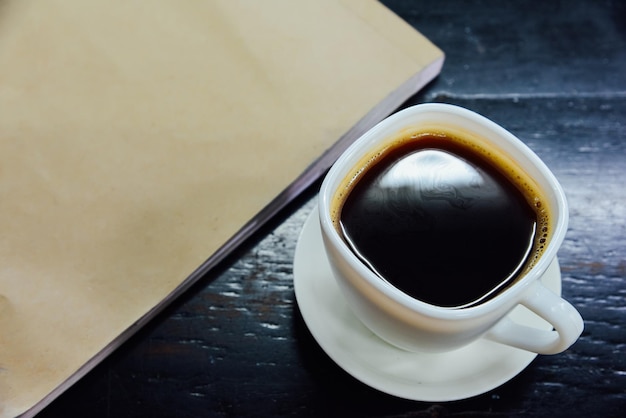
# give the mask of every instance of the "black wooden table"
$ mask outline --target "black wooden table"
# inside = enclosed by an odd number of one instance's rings
[[[292,266],[298,235],[317,198],[315,186],[231,257],[114,354],[43,411],[41,417],[89,416],[94,417],[308,416],[622,416],[626,407],[626,190],[626,46],[626,4],[619,1],[447,1],[384,0],[388,6],[444,50],[448,56],[441,76],[408,103],[445,102],[465,106],[489,117],[517,135],[542,157],[563,184],[570,203],[571,220],[568,235],[559,253],[564,296],[579,309],[587,324],[581,339],[565,353],[553,356],[539,356],[523,372],[501,387],[471,399],[446,403],[429,403],[402,400],[371,389],[348,375],[326,355],[309,333],[294,298]]]

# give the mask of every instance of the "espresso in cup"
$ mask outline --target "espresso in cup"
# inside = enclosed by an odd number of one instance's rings
[[[400,349],[419,352],[443,352],[460,348],[481,338],[534,353],[555,354],[563,351],[576,341],[584,327],[583,319],[573,306],[543,284],[541,280],[551,267],[558,269],[557,252],[566,234],[569,216],[565,194],[553,173],[528,147],[508,131],[480,115],[457,106],[433,103],[413,106],[398,112],[373,127],[350,146],[332,166],[321,185],[318,204],[321,238],[334,278],[347,304],[358,319],[377,336]],[[517,307],[529,310],[546,321],[548,326],[528,326],[508,316]]]
[[[417,131],[404,131],[364,157],[345,178],[332,203],[331,214],[334,226],[353,252],[380,278],[414,298],[433,305],[449,308],[464,308],[477,305],[497,295],[526,273],[540,257],[549,237],[551,225],[549,209],[542,191],[531,178],[502,152],[476,135],[465,132],[423,127]]]

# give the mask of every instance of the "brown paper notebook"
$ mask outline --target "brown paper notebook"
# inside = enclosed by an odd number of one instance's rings
[[[298,193],[318,178],[350,141],[385,116],[439,73],[443,60],[442,51],[374,0],[159,1],[3,0],[0,9],[0,417],[36,413],[99,362]]]

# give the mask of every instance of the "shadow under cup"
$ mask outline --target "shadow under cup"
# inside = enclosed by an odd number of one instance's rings
[[[350,306],[365,325],[392,344],[411,350],[439,351],[461,346],[482,335],[523,300],[523,294],[548,268],[563,240],[568,224],[567,205],[564,194],[554,175],[528,147],[500,126],[468,110],[451,105],[428,104],[415,106],[397,113],[373,128],[350,147],[338,160],[325,178],[320,194],[320,219],[326,250],[336,278]],[[514,253],[507,266],[491,269],[507,252]],[[516,236],[524,242],[511,245],[511,237]]]

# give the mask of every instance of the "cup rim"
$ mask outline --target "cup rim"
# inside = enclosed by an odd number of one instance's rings
[[[320,223],[322,230],[329,242],[361,277],[364,284],[375,289],[389,300],[396,303],[412,311],[418,311],[433,318],[448,319],[463,317],[475,317],[490,313],[512,302],[516,303],[528,287],[543,275],[554,258],[565,237],[569,219],[568,207],[564,191],[555,176],[541,159],[523,142],[501,126],[474,111],[455,105],[440,103],[427,103],[417,105],[401,110],[382,121],[364,134],[345,150],[333,165],[322,182],[318,200]],[[380,278],[361,262],[349,248],[333,225],[329,208],[336,190],[340,183],[348,174],[360,158],[382,141],[410,125],[412,119],[427,113],[452,116],[481,126],[509,143],[515,151],[519,151],[528,164],[532,164],[536,175],[541,175],[543,185],[554,198],[554,203],[551,212],[554,217],[552,237],[548,246],[538,261],[529,273],[501,292],[497,296],[473,306],[460,309],[437,306],[412,297]],[[520,159],[511,156],[518,164]]]

